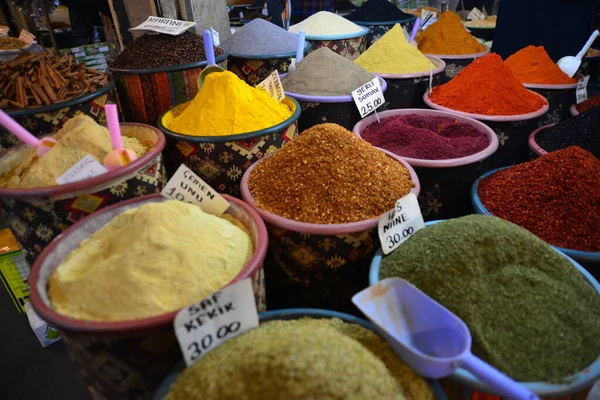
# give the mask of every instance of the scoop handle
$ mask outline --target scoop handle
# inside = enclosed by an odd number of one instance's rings
[[[6,113],[0,109],[0,124],[13,134],[23,142],[27,145],[34,148],[40,146],[41,142],[39,139],[34,136]]]
[[[105,104],[105,110],[108,128],[111,141],[112,148],[115,150],[121,150],[123,147],[117,108],[116,104]]]
[[[421,20],[420,16],[419,18],[418,16],[414,23],[409,39],[409,42],[412,42],[415,38],[418,32],[420,26]]]
[[[539,397],[517,382],[513,380],[490,365],[486,363],[469,352],[461,357],[459,364],[464,368],[470,372],[500,395],[510,400],[539,400]]]
[[[211,30],[204,30],[203,34],[203,38],[205,50],[205,53],[207,61],[208,66],[214,66],[216,65],[213,45],[213,41],[212,34]]]
[[[576,58],[578,58],[580,61],[582,58],[587,52],[599,34],[599,30],[594,30],[590,37],[582,49],[577,55]]]
[[[303,58],[305,43],[305,38],[306,34],[303,30],[298,33],[298,38],[296,52],[296,63],[299,63]]]

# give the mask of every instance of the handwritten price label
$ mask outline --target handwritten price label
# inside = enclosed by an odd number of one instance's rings
[[[416,195],[414,193],[410,193],[397,201],[394,209],[385,214],[379,221],[378,226],[378,231],[380,240],[384,254],[386,255],[392,252],[415,233],[419,230],[425,227],[424,221],[421,213]]]
[[[263,88],[272,98],[278,101],[282,101],[285,97],[284,90],[277,70],[275,70],[264,80],[255,86]]]
[[[579,104],[587,100],[587,86],[589,79],[590,75],[587,75],[580,79],[578,82],[576,90],[576,104]]]
[[[210,351],[226,341],[254,328],[258,327],[259,323],[251,280],[248,278],[227,287],[203,300],[179,311],[174,321],[174,330],[187,366],[190,366]]]
[[[108,172],[109,171],[92,156],[88,154],[80,160],[59,177],[55,180],[58,184],[62,185],[88,179]]]
[[[467,19],[474,20],[483,20],[487,17],[476,7],[472,9],[472,10],[468,15]]]
[[[362,118],[374,111],[385,103],[385,99],[381,88],[379,79],[377,77],[352,92],[352,96]]]

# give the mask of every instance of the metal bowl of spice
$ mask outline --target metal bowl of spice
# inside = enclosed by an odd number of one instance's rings
[[[89,238],[122,213],[151,203],[166,202],[166,197],[156,194],[118,203],[82,220],[68,229],[60,238],[49,245],[33,266],[30,278],[32,303],[37,313],[52,326],[58,329],[72,359],[84,377],[88,386],[104,398],[117,399],[151,398],[160,384],[181,358],[181,353],[173,327],[173,322],[178,310],[149,317],[119,321],[94,321],[72,318],[57,312],[52,305],[48,287],[49,281],[53,273],[70,254]],[[240,200],[224,195],[229,207],[224,213],[244,226],[254,245],[253,254],[231,283],[252,277],[254,291],[259,310],[264,307],[264,293],[262,265],[267,249],[267,236],[264,223],[252,208]],[[158,270],[169,265],[156,265]],[[162,238],[156,238],[156,243],[160,243]],[[155,242],[148,242],[150,247]]]
[[[598,306],[600,299],[600,283],[575,261],[518,226],[496,218],[478,215],[472,215],[452,220],[426,222],[426,227],[400,246],[396,251],[385,257],[380,250],[372,260],[370,272],[370,284],[374,285],[381,279],[398,276],[408,280],[462,318],[468,325],[473,336],[473,352],[518,381],[542,398],[585,399],[592,385],[600,376],[600,358],[598,354],[597,334],[600,330]],[[440,382],[451,398],[463,398],[495,396],[494,391],[465,370],[459,369],[448,379]]]
[[[474,180],[489,169],[489,157],[498,149],[498,138],[492,129],[479,121],[451,113],[434,110],[412,109],[382,111],[379,115],[380,123],[375,115],[369,116],[355,125],[353,132],[374,145],[388,150],[405,160],[413,167],[419,178],[421,189],[419,201],[423,215],[426,220],[445,218],[453,218],[471,213],[470,189]]]

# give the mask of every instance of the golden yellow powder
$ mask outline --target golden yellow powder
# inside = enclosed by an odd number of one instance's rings
[[[414,46],[408,42],[400,25],[396,24],[393,28],[384,35],[356,59],[355,63],[372,73],[391,74],[407,74],[428,71],[435,68],[434,64]]]
[[[292,112],[288,106],[271,98],[269,94],[262,89],[252,87],[240,79],[232,72],[227,71],[211,73],[207,76],[202,87],[194,99],[189,102],[166,114],[161,122],[171,131],[182,134],[196,136],[221,136],[247,133],[272,127],[285,121],[291,116]]]
[[[58,267],[50,278],[48,291],[51,303],[58,313],[82,320],[103,321],[122,321],[154,316],[173,311],[203,299],[226,285],[240,272],[252,255],[254,246],[250,235],[238,226],[238,222],[205,213],[198,206],[173,200],[159,203],[151,203],[123,212],[80,244]]]
[[[26,149],[14,155],[14,160],[6,165],[7,171],[0,167],[0,187],[15,188],[32,188],[58,185],[56,180],[75,164],[87,155],[91,155],[101,164],[105,157],[112,149],[108,130],[86,115],[80,115],[67,121],[59,132],[52,137],[59,142],[42,157],[38,157],[34,149]],[[151,144],[137,139],[134,131],[141,128],[123,127],[122,130],[124,147],[133,150],[138,157],[146,153]]]

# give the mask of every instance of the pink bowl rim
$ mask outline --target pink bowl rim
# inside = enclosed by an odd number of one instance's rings
[[[535,138],[536,134],[543,130],[544,130],[553,126],[557,124],[556,123],[552,123],[536,128],[529,136],[528,141],[528,145],[531,151],[537,155],[539,156],[549,153],[544,149],[536,142]]]
[[[151,317],[126,321],[104,322],[80,320],[62,315],[58,313],[42,299],[38,287],[41,266],[46,257],[53,252],[59,242],[65,240],[86,221],[97,216],[123,206],[154,199],[165,198],[158,193],[139,197],[120,202],[105,208],[79,221],[70,227],[48,245],[36,260],[32,268],[29,280],[31,289],[31,302],[36,312],[53,327],[71,332],[102,334],[128,334],[167,326],[172,324],[175,317],[180,310],[170,312]],[[236,277],[230,282],[226,286],[251,276],[258,272],[265,258],[268,245],[268,236],[265,224],[256,211],[246,203],[241,200],[225,194],[221,194],[229,203],[234,203],[245,211],[257,225],[258,237],[253,255]]]
[[[430,54],[426,53],[425,55],[439,58],[443,60],[446,59],[450,60],[469,59],[474,59],[482,57],[490,53],[491,49],[488,48],[484,51],[479,53],[475,53],[460,55],[454,55],[434,54]]]
[[[442,73],[446,68],[446,63],[441,59],[437,57],[426,55],[427,58],[434,64],[435,68],[430,71],[425,71],[406,74],[395,74],[383,73],[371,72],[380,77],[386,79],[406,79],[413,78],[428,77],[430,74],[435,75]]]
[[[0,187],[0,197],[13,198],[20,198],[27,199],[32,198],[56,196],[84,191],[96,187],[101,186],[133,173],[139,170],[156,157],[160,155],[165,146],[166,141],[162,132],[157,128],[153,126],[141,123],[126,122],[119,125],[124,126],[139,126],[154,131],[158,139],[152,148],[139,158],[128,164],[105,173],[88,179],[67,184],[25,189],[21,188],[6,188]],[[0,160],[11,152],[23,149],[25,145],[18,145],[11,148],[0,157]]]
[[[258,207],[250,192],[248,185],[249,176],[258,163],[270,156],[269,155],[253,163],[245,172],[242,177],[240,187],[243,200],[256,210],[256,211],[266,222],[276,226],[291,230],[295,232],[320,235],[336,235],[362,232],[376,227],[381,216],[357,222],[337,224],[322,224],[306,223],[284,218]],[[420,183],[416,173],[407,161],[392,153],[384,149],[376,148],[382,151],[395,160],[401,163],[408,171],[415,186],[409,191],[418,196],[420,191]]]
[[[576,116],[580,114],[580,112],[576,109],[577,105],[575,104],[573,104],[569,109],[571,116]]]
[[[534,94],[544,100],[544,105],[538,110],[534,112],[514,115],[504,115],[492,116],[488,115],[463,112],[438,105],[429,99],[429,93],[426,91],[423,96],[423,99],[427,106],[437,110],[450,112],[459,115],[483,121],[504,122],[511,122],[528,120],[540,117],[549,110],[549,103],[545,97],[533,91],[529,90],[529,92]]]
[[[493,130],[482,122],[475,119],[456,114],[451,112],[423,109],[397,109],[393,110],[389,110],[378,113],[380,118],[383,119],[393,116],[415,114],[424,116],[439,117],[448,117],[470,125],[481,131],[485,132],[489,140],[488,146],[484,149],[478,152],[468,156],[454,159],[434,160],[418,159],[406,157],[396,154],[399,157],[405,160],[412,166],[430,168],[441,168],[456,167],[475,163],[490,157],[497,149],[499,145],[497,136]],[[377,121],[376,116],[372,115],[363,119],[356,124],[353,129],[353,133],[365,140],[361,134],[364,129]]]
[[[583,76],[579,73],[576,74],[577,82],[570,84],[538,84],[521,82],[525,87],[529,89],[538,89],[555,90],[559,90],[576,89],[578,82]]]

